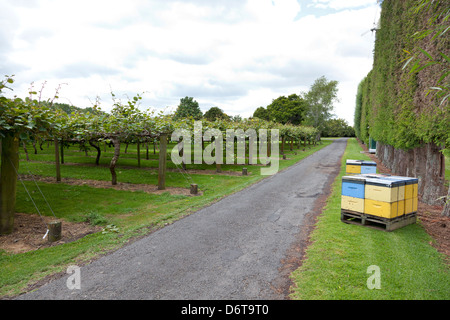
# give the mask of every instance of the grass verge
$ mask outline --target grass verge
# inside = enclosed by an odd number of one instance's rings
[[[361,149],[355,139],[350,139],[342,160],[340,173],[334,182],[332,192],[322,213],[318,218],[315,230],[311,234],[311,243],[306,252],[306,257],[301,267],[292,273],[291,278],[294,283],[290,297],[295,300],[379,300],[386,299],[393,300],[397,299],[418,300],[447,300],[450,296],[450,280],[448,269],[444,262],[443,255],[430,245],[432,240],[422,227],[419,222],[390,232],[381,231],[362,226],[346,224],[340,221],[341,179],[345,174],[345,164],[347,159],[362,159],[371,160],[365,155],[360,153]],[[373,283],[371,278],[374,274],[369,267],[374,265],[379,266],[381,289],[369,289],[368,282]]]

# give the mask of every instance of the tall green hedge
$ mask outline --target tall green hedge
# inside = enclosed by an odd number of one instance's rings
[[[431,5],[421,11],[417,11],[417,4],[428,2],[423,0],[384,0],[382,4],[379,28],[376,33],[373,68],[359,85],[356,99],[355,118],[355,127],[356,135],[363,141],[367,143],[370,136],[376,140],[399,149],[408,149],[416,147],[424,143],[431,143],[450,148],[450,113],[448,99],[442,103],[441,97],[436,96],[430,88],[436,85],[439,79],[446,70],[448,64],[443,55],[449,55],[449,32],[443,36],[433,38],[432,31],[428,36],[418,39],[417,34],[426,30],[430,30],[437,24],[448,25],[449,21],[445,19],[445,14],[449,12],[450,6],[448,1],[433,1]],[[436,62],[425,66],[430,57]],[[430,17],[438,17],[431,24]],[[442,81],[448,85],[448,76]],[[409,58],[414,61],[407,65]]]

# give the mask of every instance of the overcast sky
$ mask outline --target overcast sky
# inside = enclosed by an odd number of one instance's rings
[[[230,115],[251,116],[257,107],[266,106],[279,96],[308,91],[314,80],[322,76],[339,82],[339,102],[335,106],[335,116],[346,119],[352,126],[357,86],[372,68],[374,36],[370,30],[378,19],[380,9],[375,0],[187,0],[180,1],[163,0],[0,0],[0,68],[2,75],[15,75],[14,94],[25,98],[32,81],[38,90],[46,80],[43,98],[52,98],[58,85],[63,84],[57,101],[87,108],[100,96],[102,110],[109,111],[112,105],[111,90],[125,101],[138,93],[143,93],[142,107],[175,109],[182,97],[189,96],[198,101],[203,113],[213,106],[218,106]]]

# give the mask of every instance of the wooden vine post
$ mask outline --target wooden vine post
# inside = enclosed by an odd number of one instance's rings
[[[140,150],[140,140],[138,140],[137,143],[137,155],[138,167],[141,167],[141,163]]]
[[[59,163],[64,164],[64,141],[65,140],[61,139],[60,150],[60,158],[61,162]]]
[[[53,222],[49,222],[47,225],[49,231],[48,236],[48,240],[49,242],[53,242],[57,241],[61,239],[62,229],[62,225],[60,221],[51,221]]]
[[[111,138],[111,140],[114,146],[114,154],[110,164],[110,170],[112,177],[112,185],[117,185],[117,176],[115,171],[115,167],[120,155],[120,140],[116,137]]]
[[[19,158],[18,154],[19,150],[19,133],[7,133],[2,139],[1,161],[0,180],[0,234],[7,234],[13,232],[16,194],[17,175],[19,164]]]
[[[159,139],[160,139],[159,161],[158,180],[158,190],[165,190],[165,180],[166,170],[167,150],[167,134],[161,134]]]
[[[55,154],[56,175],[56,178],[57,182],[61,182],[60,162],[59,149],[58,138],[55,136],[54,138]]]

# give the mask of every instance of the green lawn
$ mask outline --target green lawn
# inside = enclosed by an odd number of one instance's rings
[[[182,187],[189,188],[191,182],[197,183],[203,194],[199,196],[172,195],[168,192],[161,194],[149,194],[142,192],[122,191],[64,184],[37,182],[56,216],[66,221],[81,221],[87,218],[102,222],[103,226],[113,224],[118,227],[119,232],[95,233],[73,242],[20,254],[10,254],[0,249],[0,297],[13,296],[25,291],[28,285],[32,284],[50,274],[63,271],[71,264],[81,265],[99,255],[122,246],[135,237],[144,235],[197,210],[225,196],[242,189],[264,178],[260,173],[261,166],[246,165],[250,174],[246,176],[230,176],[218,174],[191,174],[188,179],[179,172],[167,172],[166,187]],[[89,179],[110,181],[111,175],[107,166],[112,156],[112,148],[102,153],[101,167],[91,166],[95,161],[94,152],[89,152],[88,158],[74,146],[64,150],[66,164],[61,166],[61,174],[63,178]],[[122,153],[116,169],[119,182],[157,184],[157,164],[158,152],[154,155],[151,147],[150,160],[145,160],[145,151],[141,146],[141,168],[137,168],[136,146],[129,145],[127,154]],[[53,147],[44,145],[44,150],[39,150],[37,155],[33,154],[32,146],[28,146],[30,161],[26,161],[21,148],[19,173],[55,177]],[[292,151],[286,151],[287,160],[280,160],[280,171],[333,142],[325,140],[319,145],[308,147],[303,151],[296,148]],[[18,181],[17,192],[16,211],[29,214],[37,214],[35,207],[29,198],[22,184]],[[52,216],[51,212],[33,181],[23,181],[42,214]],[[243,165],[221,165],[224,171],[242,171]],[[215,165],[188,165],[188,168],[215,170]],[[169,160],[168,167],[175,167]]]
[[[346,159],[370,159],[365,155],[360,153],[361,149],[355,139],[350,139],[342,161],[341,171],[333,185],[333,190],[311,236],[312,244],[308,247],[304,264],[291,275],[293,283],[291,298],[303,300],[348,300],[377,300],[381,299],[434,300],[450,300],[450,280],[448,269],[444,262],[443,255],[430,245],[432,240],[421,226],[420,222],[396,230],[392,232],[387,232],[357,225],[346,224],[340,221],[341,178],[345,173],[345,167]],[[379,266],[381,289],[369,289],[367,283],[369,278],[375,274],[367,268],[373,265]]]

